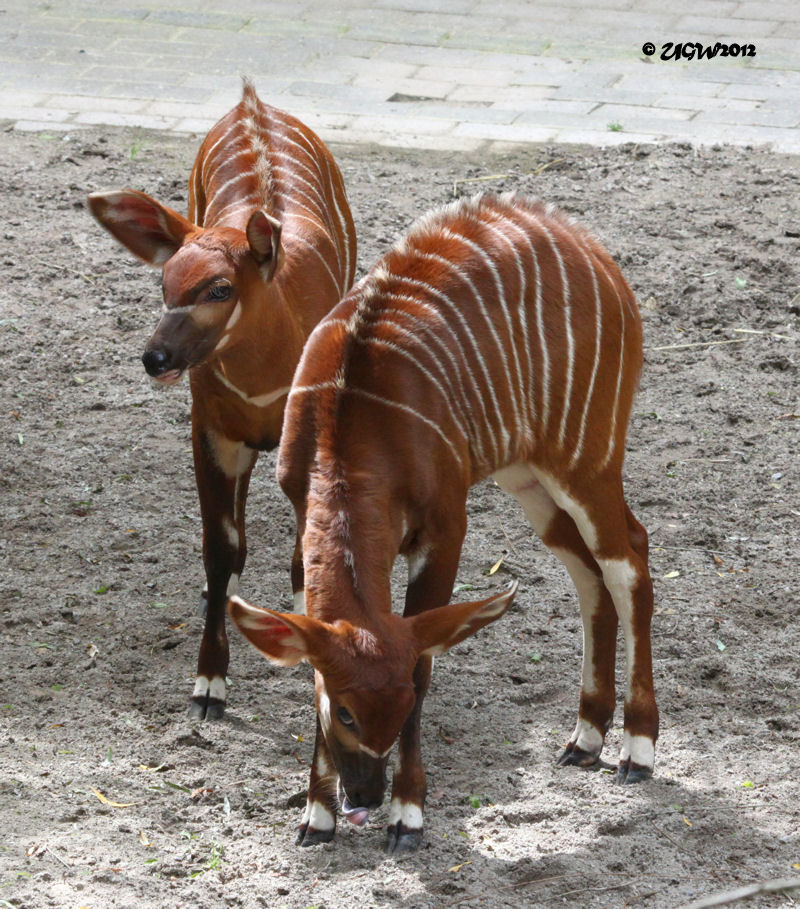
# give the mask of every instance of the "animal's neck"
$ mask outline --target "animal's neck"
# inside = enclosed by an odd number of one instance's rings
[[[381,616],[391,611],[390,575],[398,549],[392,514],[384,499],[363,494],[360,488],[364,483],[327,470],[316,470],[311,479],[303,540],[307,612],[325,621],[344,619],[360,627],[372,628]]]

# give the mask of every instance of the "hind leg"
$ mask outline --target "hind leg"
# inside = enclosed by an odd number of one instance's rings
[[[623,744],[620,758],[618,778],[622,782],[636,782],[652,775],[658,726],[658,712],[654,696],[650,631],[653,608],[653,592],[647,557],[647,534],[624,502],[620,472],[609,471],[593,478],[571,477],[569,489],[538,470],[537,475],[557,505],[572,518],[586,547],[601,570],[603,583],[613,603],[624,638],[626,661],[626,688]]]
[[[585,543],[574,521],[566,511],[559,507],[528,465],[520,464],[496,474],[495,479],[501,487],[519,500],[530,524],[542,540],[564,565],[574,584],[578,595],[583,628],[583,656],[578,720],[572,736],[558,759],[560,765],[592,766],[598,762],[606,733],[611,724],[615,703],[615,660],[618,620],[612,599],[604,584],[601,570]]]

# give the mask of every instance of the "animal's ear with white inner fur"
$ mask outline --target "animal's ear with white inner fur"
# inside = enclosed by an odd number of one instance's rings
[[[501,617],[511,605],[519,583],[515,580],[507,589],[482,601],[452,604],[427,611],[407,620],[412,623],[420,655],[436,656],[473,634],[489,623]]]
[[[271,280],[278,266],[281,249],[280,242],[282,226],[279,221],[259,208],[251,214],[248,222],[246,233],[251,252],[261,268],[266,280]]]
[[[322,624],[303,615],[272,612],[255,606],[246,602],[237,596],[228,599],[227,608],[229,615],[240,631],[259,651],[272,661],[284,666],[292,666],[303,660],[311,660],[315,627]]]
[[[161,267],[178,251],[188,234],[199,229],[190,221],[145,193],[133,190],[91,193],[88,198],[89,209],[98,222],[124,246],[141,259],[152,266]]]

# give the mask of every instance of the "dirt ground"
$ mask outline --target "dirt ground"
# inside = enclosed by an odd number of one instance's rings
[[[554,759],[574,726],[582,640],[576,599],[563,569],[530,532],[516,503],[489,482],[474,490],[459,581],[473,598],[518,576],[521,590],[509,615],[437,661],[423,728],[429,792],[423,849],[409,858],[383,856],[385,809],[363,830],[340,824],[334,844],[302,850],[294,846],[314,734],[310,667],[273,668],[233,631],[228,714],[222,723],[195,725],[186,717],[202,623],[195,611],[202,585],[200,522],[190,455],[188,386],[165,391],[150,386],[139,359],[160,307],[157,275],[127,255],[90,219],[84,199],[91,190],[134,186],[185,212],[187,178],[199,138],[100,129],[63,136],[0,132],[2,380],[0,394],[0,631],[2,643],[0,710],[0,906],[165,909],[218,907],[492,907],[541,905],[675,907],[707,894],[762,880],[800,876],[800,611],[797,594],[800,262],[800,160],[749,149],[541,147],[493,159],[333,146],[349,188],[364,270],[417,215],[459,193],[514,188],[556,202],[591,227],[616,257],[643,307],[647,362],[630,430],[626,477],[629,502],[650,533],[656,597],[654,651],[662,730],[652,782],[618,787],[612,773],[556,769]],[[260,604],[290,610],[289,563],[294,534],[292,513],[274,481],[274,455],[261,459],[247,509],[250,555],[241,594]],[[798,893],[757,899],[755,906],[797,905]],[[622,734],[613,728],[604,755],[613,765]]]

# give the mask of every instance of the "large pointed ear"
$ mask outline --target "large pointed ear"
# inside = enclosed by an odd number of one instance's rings
[[[281,228],[281,223],[276,219],[259,208],[250,216],[246,230],[247,237],[251,252],[261,268],[265,280],[271,280],[279,264]]]
[[[417,640],[420,655],[436,656],[473,634],[486,625],[503,615],[513,600],[518,584],[515,580],[506,590],[482,601],[453,604],[427,611],[407,620],[413,623],[413,631]]]
[[[259,651],[272,661],[285,666],[292,666],[303,660],[310,660],[310,656],[315,627],[322,624],[311,618],[301,615],[289,613],[278,613],[260,608],[246,602],[237,596],[229,597],[227,608],[229,615],[240,631]]]
[[[124,246],[148,264],[160,267],[180,248],[187,234],[198,229],[191,222],[173,210],[163,205],[145,193],[132,190],[91,193],[88,198],[89,209],[96,219]]]

